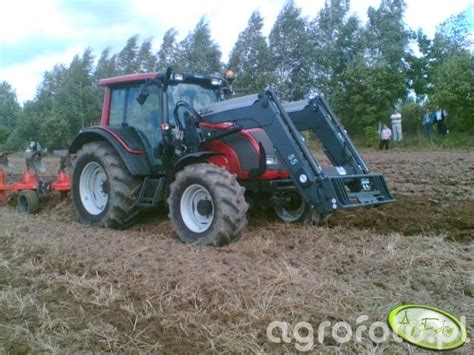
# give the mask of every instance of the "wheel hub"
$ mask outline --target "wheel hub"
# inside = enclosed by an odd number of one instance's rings
[[[109,197],[107,178],[104,168],[98,162],[89,162],[84,167],[80,175],[79,188],[79,192],[82,204],[85,210],[92,215],[98,215],[104,211],[107,205]]]
[[[180,203],[180,212],[184,223],[188,229],[195,233],[203,233],[209,229],[214,219],[214,207],[210,193],[205,187],[199,184],[192,184],[185,189],[182,195]]]
[[[198,213],[202,215],[207,216],[211,215],[212,211],[212,203],[208,200],[200,200],[197,204],[197,209]]]

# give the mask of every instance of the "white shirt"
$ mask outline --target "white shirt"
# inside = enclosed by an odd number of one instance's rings
[[[396,112],[392,114],[390,118],[391,118],[392,123],[396,123],[401,122],[402,117],[400,113]]]

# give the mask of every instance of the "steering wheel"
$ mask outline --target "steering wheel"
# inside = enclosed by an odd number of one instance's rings
[[[191,116],[195,122],[197,122],[201,121],[201,117],[197,111],[188,103],[185,101],[181,100],[176,103],[176,104],[173,112],[176,123],[181,127],[178,127],[182,130],[183,130],[185,125],[184,124],[180,119],[178,113],[178,111],[180,107],[184,107],[188,112]]]

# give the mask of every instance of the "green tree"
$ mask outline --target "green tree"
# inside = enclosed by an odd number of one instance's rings
[[[76,55],[70,64],[66,71],[65,79],[57,93],[52,111],[52,115],[51,119],[59,119],[65,121],[68,128],[65,132],[65,141],[70,141],[80,129],[91,125],[97,122],[97,116],[100,116],[99,108],[96,105],[95,79],[93,75],[93,68],[94,59],[91,50],[87,49],[81,57]]]
[[[61,65],[54,66],[53,70],[45,73],[43,81],[38,88],[35,99],[26,103],[13,133],[9,138],[8,145],[15,148],[23,148],[30,139],[38,139],[42,145],[51,149],[67,147],[81,128],[97,123],[100,116],[100,108],[97,103],[97,94],[94,74],[94,58],[89,48],[81,55],[76,55],[68,67]]]
[[[42,132],[42,123],[41,118],[38,114],[39,110],[39,105],[34,100],[28,101],[24,104],[23,109],[20,113],[14,130],[9,136],[5,146],[7,149],[16,150],[25,149],[31,139],[39,139],[41,143],[46,142],[46,138]],[[58,135],[57,131],[55,135]]]
[[[0,146],[4,144],[7,140],[10,134],[14,128],[16,124],[20,111],[20,107],[17,101],[17,97],[15,92],[9,83],[5,81],[0,83]]]
[[[206,22],[204,18],[201,18],[192,32],[179,44],[177,56],[177,60],[175,64],[178,70],[189,72],[207,74],[220,73],[222,68],[221,63],[221,52],[217,43],[212,40],[208,22]]]
[[[427,96],[432,90],[431,80],[433,64],[431,60],[432,41],[426,36],[420,28],[416,33],[413,34],[413,44],[417,46],[419,53],[416,54],[412,53],[408,53],[405,58],[407,63],[406,75],[406,79],[409,88],[413,90],[419,102],[423,102]]]
[[[408,32],[403,22],[403,16],[405,8],[404,0],[382,0],[380,6],[376,9],[371,6],[368,10],[368,22],[364,31],[364,54],[358,58],[357,62],[346,68],[341,76],[341,80],[344,84],[344,93],[336,100],[338,109],[343,112],[343,120],[352,133],[360,133],[368,127],[374,127],[378,122],[387,121],[390,113],[395,107],[406,98],[407,90],[405,59],[408,52]]]
[[[128,74],[137,73],[139,70],[137,58],[138,58],[138,53],[139,49],[138,44],[138,35],[134,35],[128,39],[126,44],[124,48],[118,53],[117,60],[117,66],[119,74]]]
[[[467,10],[451,17],[438,26],[432,44],[430,56],[430,60],[432,64],[431,73],[432,95],[430,99],[433,106],[447,109],[449,113],[448,123],[451,129],[473,133],[474,131],[474,55],[472,51],[472,39],[468,17]]]
[[[275,22],[269,36],[270,52],[273,59],[273,66],[276,77],[277,85],[277,89],[282,98],[288,100],[295,100],[303,98],[309,93],[311,86],[311,61],[310,34],[308,30],[308,23],[301,15],[301,10],[295,6],[294,2],[291,0],[284,5]]]
[[[380,6],[376,9],[370,6],[368,10],[368,22],[366,32],[368,55],[367,59],[373,62],[382,62],[388,65],[392,70],[399,71],[403,71],[404,65],[402,60],[406,54],[409,37],[409,33],[407,30],[403,21],[406,5],[404,0],[382,0]]]
[[[474,56],[467,52],[449,56],[436,69],[433,79],[434,92],[431,99],[433,105],[447,110],[449,114],[448,121],[449,128],[462,132],[474,133]]]
[[[163,37],[162,43],[159,50],[157,55],[158,59],[158,64],[157,66],[159,71],[165,71],[167,67],[171,67],[176,68],[176,63],[178,52],[178,45],[176,39],[178,32],[173,28],[166,31]]]
[[[344,75],[344,79],[346,83],[346,101],[340,103],[342,110],[346,113],[344,117],[344,122],[351,134],[359,134],[367,127],[375,126],[379,122],[387,122],[390,114],[393,109],[394,98],[403,96],[404,91],[404,87],[399,85],[399,74],[395,73],[387,66],[382,64],[376,65],[367,65],[364,61],[360,61],[352,67],[347,69]]]
[[[236,71],[237,77],[236,76],[235,86],[257,92],[262,90],[269,85],[273,81],[271,57],[266,39],[262,32],[263,24],[263,19],[258,11],[254,11],[251,16],[248,22],[247,28],[239,34],[238,38],[231,52],[228,66]]]
[[[355,15],[349,16],[350,4],[349,0],[332,0],[327,1],[314,20],[311,25],[311,37],[313,53],[312,57],[313,69],[314,87],[328,97],[334,110],[342,117],[346,117],[349,113],[344,111],[344,103],[348,101],[347,92],[346,74],[347,69],[352,67],[356,62],[361,60],[364,50],[364,44],[362,38],[362,29],[358,19]]]
[[[454,52],[463,52],[470,49],[473,43],[472,30],[472,25],[470,24],[469,15],[466,10],[452,16],[438,26],[433,41],[432,56],[434,60],[449,57]]]
[[[110,56],[110,48],[108,47],[102,51],[95,69],[94,74],[96,81],[100,80],[100,79],[112,77],[118,75],[117,64],[117,54]]]
[[[137,67],[139,71],[143,73],[152,72],[156,71],[157,61],[156,55],[152,54],[152,38],[147,38],[149,39],[144,40],[138,52],[137,59]]]

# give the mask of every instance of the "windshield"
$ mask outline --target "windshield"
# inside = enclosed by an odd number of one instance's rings
[[[198,112],[204,108],[215,102],[219,101],[219,91],[216,89],[203,87],[195,84],[181,83],[177,84],[170,84],[168,89],[169,107],[170,118],[171,120],[176,103],[181,100],[185,101],[191,105]]]

